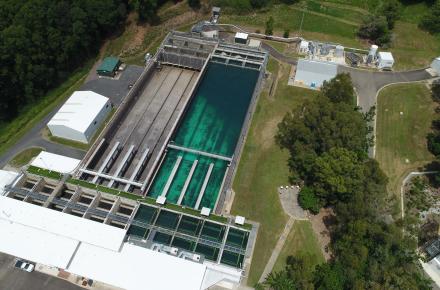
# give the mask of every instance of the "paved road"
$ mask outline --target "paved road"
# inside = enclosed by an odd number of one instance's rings
[[[380,89],[389,84],[407,82],[412,82],[426,80],[434,78],[424,69],[402,72],[376,72],[364,70],[343,66],[338,66],[338,72],[340,73],[344,72],[350,74],[358,95],[359,105],[365,113],[373,106],[376,105],[376,96]]]
[[[28,132],[12,147],[0,157],[0,168],[4,167],[10,159],[11,159],[17,154],[29,147],[41,147],[49,152],[62,155],[73,158],[81,159],[85,156],[86,152],[81,150],[54,143],[48,141],[42,137],[41,133],[49,121],[62,105],[62,103],[46,116]],[[94,79],[81,86],[79,90],[90,90],[108,97],[114,105],[118,106],[129,91],[129,85],[134,83],[139,77],[143,70],[143,67],[137,66],[128,66],[118,80],[114,80],[105,78]]]
[[[15,290],[81,290],[82,288],[64,280],[35,271],[31,273],[28,273],[13,267],[14,257],[10,256],[6,254],[0,253],[0,289]]]

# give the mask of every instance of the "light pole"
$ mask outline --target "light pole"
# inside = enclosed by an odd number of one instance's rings
[[[302,9],[303,8],[302,12],[303,11],[302,17],[299,30],[299,35],[301,35],[302,27],[305,14],[307,7],[307,3],[305,2],[304,1],[302,7],[303,5]]]

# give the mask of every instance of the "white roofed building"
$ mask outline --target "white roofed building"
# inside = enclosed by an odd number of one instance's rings
[[[394,64],[394,60],[393,56],[391,52],[380,52],[379,51],[377,60],[378,64],[378,68],[381,69],[390,69],[392,68]]]
[[[240,32],[237,32],[235,36],[235,43],[243,44],[247,44],[248,40],[248,34]]]
[[[52,118],[47,125],[52,135],[58,137],[84,143],[89,143],[89,142],[96,131],[105,119],[111,110],[111,104],[108,98],[91,91],[76,91],[71,96],[63,105],[59,110]]]
[[[73,173],[73,172],[79,164],[81,160],[68,157],[43,151],[35,157],[31,163],[31,165],[49,170],[54,171],[61,173]]]
[[[297,68],[294,81],[294,85],[314,89],[318,89],[322,86],[324,81],[329,81],[337,75],[337,64],[333,63],[313,60],[305,59],[299,59],[298,61]]]

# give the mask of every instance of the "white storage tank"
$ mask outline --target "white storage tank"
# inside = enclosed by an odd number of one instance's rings
[[[335,49],[335,56],[338,57],[343,57],[344,55],[344,47],[340,45],[337,45]]]
[[[369,64],[373,62],[375,59],[377,53],[378,47],[377,45],[372,45],[370,48],[367,59],[367,63]]]
[[[370,48],[368,56],[370,57],[371,56],[374,60],[374,58],[376,55],[378,48],[378,46],[376,45],[372,45]]]

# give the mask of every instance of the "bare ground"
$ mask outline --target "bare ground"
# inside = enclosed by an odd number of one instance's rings
[[[328,227],[328,222],[334,215],[332,208],[322,208],[318,214],[309,216],[309,220],[311,221],[312,227],[316,234],[323,255],[326,261],[330,259],[332,255],[329,245],[331,240],[330,233]]]

